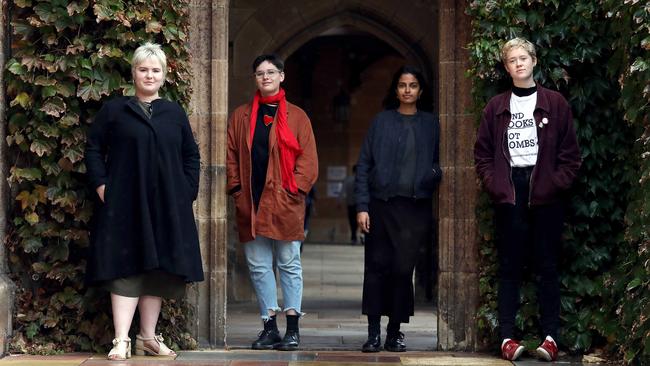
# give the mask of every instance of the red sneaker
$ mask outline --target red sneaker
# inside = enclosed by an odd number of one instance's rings
[[[536,352],[539,358],[548,361],[553,361],[557,360],[558,350],[557,344],[551,337],[547,337],[542,343],[536,350]]]
[[[519,357],[524,350],[524,346],[522,346],[519,342],[515,340],[510,339],[501,345],[501,349],[502,353],[502,357],[506,360],[514,361]]]

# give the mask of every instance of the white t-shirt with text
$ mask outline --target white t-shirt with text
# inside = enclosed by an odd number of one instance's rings
[[[538,139],[534,116],[533,114],[537,99],[537,92],[527,96],[519,97],[512,93],[510,101],[511,120],[507,129],[507,142],[511,159],[510,163],[512,167],[522,167],[535,166],[538,152]]]

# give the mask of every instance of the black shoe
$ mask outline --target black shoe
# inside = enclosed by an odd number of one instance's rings
[[[274,347],[274,349],[285,351],[290,351],[297,350],[299,345],[300,341],[299,331],[287,331],[283,339],[278,343]]]
[[[384,349],[391,352],[406,352],[406,346],[404,342],[404,334],[398,331],[398,334],[394,336],[387,336],[384,346]]]
[[[252,345],[252,349],[257,350],[266,350],[273,349],[274,345],[275,345],[281,341],[281,338],[278,330],[263,330],[258,334],[258,338]]]
[[[377,335],[369,335],[367,340],[363,345],[361,350],[365,353],[372,353],[379,352],[381,348],[381,339],[380,334],[375,334]]]

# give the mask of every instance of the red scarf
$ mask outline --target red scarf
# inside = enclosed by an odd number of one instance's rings
[[[293,194],[298,194],[298,189],[294,173],[295,163],[298,156],[302,154],[302,150],[297,140],[288,126],[287,117],[287,106],[286,102],[285,91],[281,88],[278,93],[272,96],[262,97],[259,90],[256,91],[253,102],[250,117],[250,141],[252,146],[253,138],[256,126],[259,103],[268,104],[273,104],[278,103],[277,119],[275,131],[280,153],[280,166],[281,170],[282,186]]]

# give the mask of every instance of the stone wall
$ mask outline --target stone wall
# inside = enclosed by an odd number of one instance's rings
[[[441,165],[444,173],[439,193],[439,239],[438,342],[440,350],[474,350],[476,346],[476,311],[478,307],[478,250],[476,236],[475,208],[478,189],[473,163],[473,146],[475,138],[475,118],[468,112],[471,105],[471,87],[464,74],[468,66],[469,55],[465,47],[470,38],[470,20],[464,13],[467,1],[441,0],[440,7],[439,26],[440,30],[438,70],[440,77],[439,99],[440,103],[441,135]]]
[[[191,28],[189,38],[193,77],[192,81],[193,91],[190,107],[190,120],[201,154],[200,188],[198,198],[194,205],[200,239],[205,281],[193,286],[187,297],[194,307],[193,332],[202,346],[220,347],[225,345],[227,266],[226,244],[227,202],[225,191],[225,158],[226,150],[225,141],[227,121],[228,79],[228,22],[229,0],[193,0],[190,5]]]

